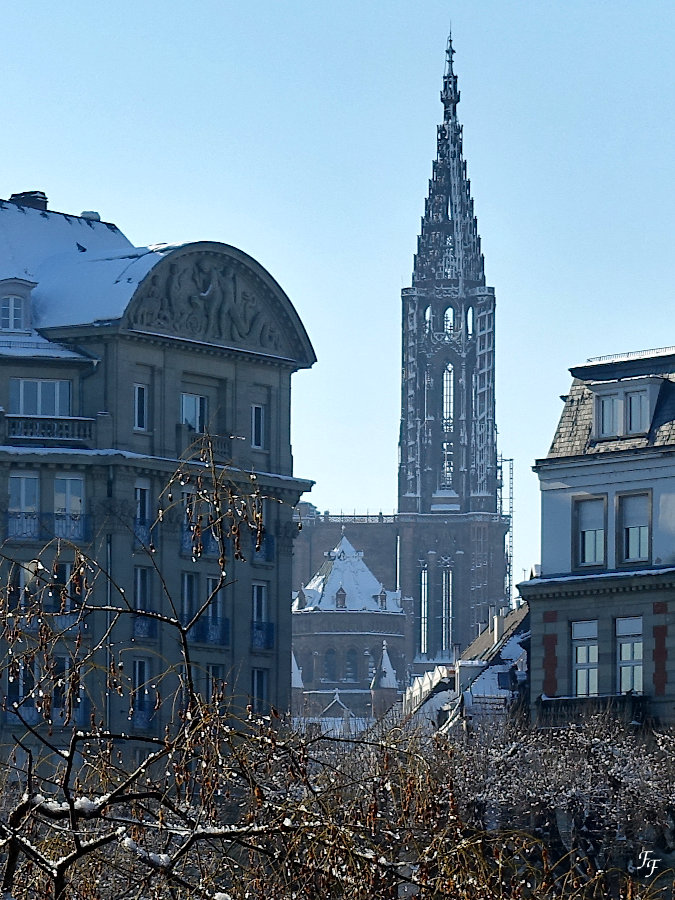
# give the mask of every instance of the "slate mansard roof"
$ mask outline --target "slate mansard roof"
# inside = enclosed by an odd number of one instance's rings
[[[537,461],[537,467],[557,458],[596,455],[628,450],[637,451],[675,445],[675,348],[669,347],[662,350],[643,351],[598,359],[570,369],[573,379],[569,393],[563,398],[565,404],[547,458]],[[625,435],[610,439],[595,439],[593,433],[595,388],[611,382],[629,390],[632,383],[645,378],[657,379],[660,383],[658,394],[649,429],[645,434]]]
[[[115,224],[100,221],[91,214],[71,215],[22,204],[17,200],[0,200],[0,282],[15,279],[31,284],[32,340],[41,340],[34,330],[66,326],[84,326],[118,322],[129,330],[164,333],[259,352],[261,329],[266,355],[285,359],[302,368],[311,366],[316,359],[311,343],[291,302],[272,276],[254,259],[231,245],[208,241],[135,247]],[[240,277],[239,291],[226,298],[230,278]],[[197,310],[205,324],[192,322],[189,313]],[[175,313],[178,300],[183,305],[180,316],[170,315]],[[248,327],[258,314],[258,330]],[[171,297],[162,299],[174,289],[173,310]]]

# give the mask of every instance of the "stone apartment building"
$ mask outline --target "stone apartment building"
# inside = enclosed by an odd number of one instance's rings
[[[227,682],[226,692],[242,706],[289,708],[290,692],[292,507],[312,483],[294,477],[290,443],[290,374],[315,362],[312,346],[292,303],[270,274],[255,260],[233,246],[207,241],[177,245],[133,246],[116,225],[102,221],[97,213],[64,214],[50,210],[42,192],[29,192],[0,203],[0,481],[3,583],[7,603],[31,588],[32,560],[58,553],[59,602],[43,613],[64,630],[62,664],[67,677],[69,657],[67,617],[79,600],[72,593],[72,564],[78,548],[109,573],[94,580],[93,602],[105,605],[124,596],[136,610],[155,610],[190,620],[217,583],[222,566],[216,543],[206,528],[196,557],[189,515],[193,486],[175,484],[173,498],[162,492],[191,447],[209,440],[217,466],[227,466],[237,490],[247,493],[247,471],[254,470],[264,502],[264,540],[257,550],[252,534],[243,535],[243,561],[226,560],[227,581],[190,634],[196,680],[207,694],[215,683]],[[161,685],[165,699],[177,690],[179,666],[175,636],[143,615],[128,616],[113,653],[136,697],[130,725],[129,701],[102,695],[102,685],[86,685],[88,694],[110,725],[159,735],[166,709],[155,709],[155,683],[162,671],[176,673]],[[4,699],[2,721],[5,737],[17,725],[11,706],[18,701],[26,717],[39,721],[33,672],[23,669],[9,678],[5,667],[0,693]],[[107,626],[104,613],[91,615],[76,639],[86,642]],[[156,523],[158,506],[166,508],[163,523]],[[40,621],[24,623],[27,629],[43,627]]]
[[[581,707],[609,706],[638,719],[649,716],[664,723],[675,723],[675,476],[675,348],[599,358],[570,369],[573,379],[549,453],[535,464],[541,487],[542,533],[541,572],[518,587],[529,604],[531,616],[531,702],[533,717],[568,719]]]

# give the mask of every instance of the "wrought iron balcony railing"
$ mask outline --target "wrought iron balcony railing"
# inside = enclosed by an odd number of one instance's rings
[[[7,516],[7,527],[6,534],[9,539],[24,541],[46,541],[54,537],[75,541],[88,540],[90,535],[90,520],[88,516],[82,514],[66,513],[41,513],[29,511],[8,511]]]
[[[202,616],[195,624],[189,633],[189,638],[193,641],[224,647],[229,646],[230,640],[230,623],[228,618],[215,618]]]
[[[133,616],[133,634],[134,638],[154,640],[158,638],[158,620],[138,613]]]
[[[254,650],[273,650],[275,643],[275,633],[274,624],[270,622],[254,621],[251,626],[251,648]]]

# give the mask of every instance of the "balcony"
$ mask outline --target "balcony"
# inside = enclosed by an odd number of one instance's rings
[[[199,545],[201,546],[201,556],[218,558],[219,554],[219,546],[211,528],[207,526],[201,530],[198,536],[195,533],[195,528],[184,521],[181,530],[181,553],[188,555],[192,555]]]
[[[274,649],[275,639],[274,624],[270,622],[254,621],[251,626],[251,650],[270,650]]]
[[[54,537],[76,542],[90,539],[90,521],[88,516],[80,514],[62,513],[41,513],[35,512],[9,511],[7,515],[7,539],[22,541],[36,541],[45,542]]]
[[[273,563],[275,558],[275,539],[273,535],[265,533],[263,536],[260,548],[256,551],[256,536],[253,532],[251,535],[252,549],[251,561],[259,563]]]
[[[628,693],[619,695],[610,694],[584,697],[547,697],[538,699],[536,717],[538,726],[557,726],[583,722],[586,717],[602,713],[608,713],[621,720],[634,724],[642,724],[648,715],[649,699],[646,695]]]
[[[36,726],[51,719],[52,724],[57,727],[67,727],[71,725],[88,726],[91,715],[91,704],[88,696],[82,695],[79,700],[73,703],[72,714],[68,721],[67,716],[67,709],[59,705],[53,705],[50,716],[46,718],[42,708],[37,707],[32,699],[27,699],[22,702],[14,700],[8,702],[20,704],[16,711],[9,707],[5,710],[4,717],[5,724],[15,727],[21,726],[23,720],[27,725]],[[59,704],[63,702],[62,696],[59,701]]]
[[[155,533],[152,527],[152,523],[148,519],[135,518],[133,527],[134,533],[134,550],[152,548],[155,543]]]
[[[188,634],[191,641],[225,647],[229,646],[230,640],[230,623],[228,618],[217,618],[202,616],[195,624]]]
[[[96,420],[92,418],[12,415],[5,414],[6,442],[21,445],[34,444],[48,446],[71,446],[83,448],[94,448],[96,444]]]
[[[141,614],[134,614],[133,619],[133,630],[132,628],[133,637],[143,640],[156,640],[158,635],[158,620]]]
[[[133,711],[130,717],[133,729],[137,730],[147,731],[155,729],[153,720],[155,715],[154,703],[143,696],[142,698],[137,698],[133,706]]]

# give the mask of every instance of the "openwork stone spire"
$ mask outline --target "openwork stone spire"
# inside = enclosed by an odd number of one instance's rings
[[[437,139],[437,157],[433,167],[414,267],[413,287],[431,281],[473,286],[485,284],[483,261],[466,168],[462,152],[462,129],[457,117],[457,106],[460,96],[453,68],[452,37],[448,37],[446,61],[441,98],[444,109],[443,123],[438,126]]]

